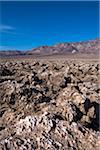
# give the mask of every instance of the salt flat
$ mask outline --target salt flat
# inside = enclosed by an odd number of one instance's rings
[[[34,149],[39,150],[59,150],[76,150],[98,150],[99,146],[99,107],[100,103],[99,98],[99,60],[95,58],[78,58],[57,56],[55,57],[51,57],[47,57],[35,58],[30,57],[26,58],[4,58],[0,60],[0,149],[8,150],[21,150],[25,149],[32,150]]]

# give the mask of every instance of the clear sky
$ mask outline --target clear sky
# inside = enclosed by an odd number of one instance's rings
[[[55,44],[61,42],[80,41],[94,39],[98,37],[99,37],[99,2],[93,1],[61,1],[57,2],[51,1],[52,2],[40,1],[42,2],[36,1],[38,2],[32,1],[18,1],[13,1],[11,2],[7,1],[5,2],[0,2],[1,11],[0,30],[0,49],[10,49],[27,50],[32,48],[35,47],[43,45],[50,45]]]

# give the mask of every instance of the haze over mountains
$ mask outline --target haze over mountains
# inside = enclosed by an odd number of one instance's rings
[[[52,55],[56,54],[60,55],[63,54],[61,55],[65,54],[63,55],[67,54],[65,55],[70,54],[77,54],[75,53],[84,54],[99,54],[99,52],[100,44],[99,46],[100,38],[96,38],[98,39],[92,40],[81,42],[72,42],[70,43],[68,42],[56,44],[52,46],[42,46],[35,48],[34,48],[31,50],[26,51],[12,50],[6,50],[0,51],[0,55],[1,57],[4,56],[14,56],[27,55],[25,56],[30,55]]]

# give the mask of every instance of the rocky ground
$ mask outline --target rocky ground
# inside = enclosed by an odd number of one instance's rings
[[[99,63],[93,61],[89,62],[84,60],[85,61],[63,60],[51,60],[47,61],[45,60],[37,61],[39,60],[27,61],[15,61],[11,62],[7,61],[0,63],[0,150],[98,150],[100,145],[99,122],[99,107],[100,103],[99,98]]]

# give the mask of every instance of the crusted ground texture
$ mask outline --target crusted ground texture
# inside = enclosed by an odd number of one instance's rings
[[[90,61],[66,60],[39,60],[27,61],[23,60],[24,61],[6,61],[0,63],[0,150],[99,150],[100,143],[99,124],[99,104],[100,106],[99,97],[99,63],[94,61]]]

